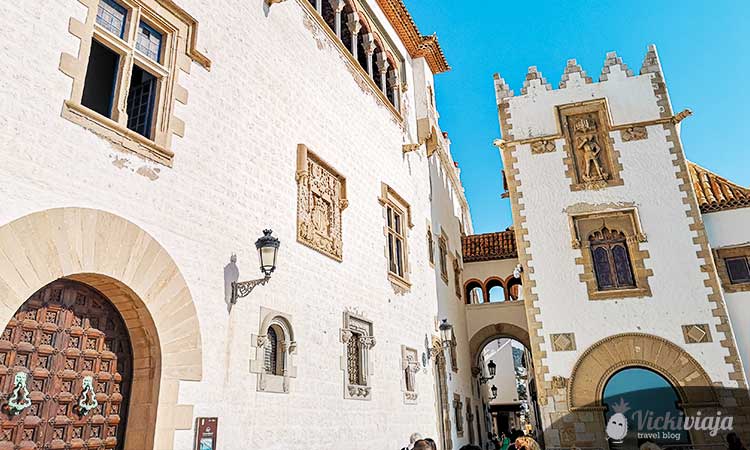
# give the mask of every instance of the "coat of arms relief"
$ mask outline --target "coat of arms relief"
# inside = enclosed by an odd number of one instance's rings
[[[298,147],[298,159],[296,179],[298,184],[297,235],[298,241],[339,261],[342,259],[342,226],[341,213],[347,206],[345,183],[345,179],[333,169],[301,143]]]

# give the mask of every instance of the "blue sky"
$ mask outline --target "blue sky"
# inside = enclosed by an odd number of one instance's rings
[[[594,80],[598,79],[607,51],[614,51],[638,74],[648,44],[656,43],[665,74],[674,110],[693,109],[694,115],[683,122],[682,139],[688,158],[743,186],[750,185],[750,145],[745,129],[750,119],[750,80],[750,1],[663,1],[657,0],[597,1],[519,1],[481,0],[473,2],[454,0],[404,0],[423,34],[437,33],[452,70],[436,77],[436,94],[441,126],[451,136],[453,156],[460,165],[476,233],[505,229],[511,222],[508,200],[499,198],[502,190],[500,156],[491,142],[500,135],[491,75],[499,72],[518,95],[528,67],[535,64],[552,86],[557,87],[567,60],[574,57]]]

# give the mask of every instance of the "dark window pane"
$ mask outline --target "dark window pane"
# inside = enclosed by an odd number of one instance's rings
[[[131,79],[131,85],[129,90],[127,103],[128,125],[129,129],[147,138],[151,139],[151,133],[155,102],[156,90],[158,81],[156,77],[134,64]]]
[[[397,238],[396,241],[396,261],[397,269],[396,273],[400,276],[403,276],[403,259],[402,240]]]
[[[393,235],[390,233],[388,233],[388,249],[389,265],[389,269],[390,271],[395,273],[396,271],[395,256],[393,239]]]
[[[350,384],[358,385],[362,384],[360,373],[360,353],[361,349],[359,339],[360,341],[360,335],[356,333],[353,333],[347,344],[347,365],[348,379]]]
[[[741,257],[737,258],[727,258],[725,262],[731,283],[739,283],[750,282],[750,269],[747,257]]]
[[[92,40],[91,49],[87,69],[81,103],[88,108],[108,118],[111,118],[111,114],[114,91],[119,63],[119,55],[109,49],[95,40]]]
[[[278,339],[277,335],[273,327],[270,327],[267,332],[267,337],[268,341],[265,348],[265,359],[264,357],[265,372],[271,374],[277,374],[277,361]]]
[[[594,269],[599,289],[606,289],[614,287],[609,260],[609,255],[607,249],[603,247],[597,247],[592,249],[594,264]]]
[[[627,250],[624,244],[617,244],[612,247],[612,252],[617,279],[617,285],[620,287],[631,287],[635,286],[629,258]]]

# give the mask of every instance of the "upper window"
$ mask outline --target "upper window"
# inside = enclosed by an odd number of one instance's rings
[[[384,207],[385,223],[384,232],[386,240],[386,252],[388,259],[388,274],[391,282],[402,288],[409,289],[407,232],[413,225],[411,221],[411,213],[409,204],[390,187],[382,182],[380,202]]]
[[[622,289],[628,289],[636,287],[633,275],[632,267],[626,243],[626,237],[622,232],[604,227],[590,235],[589,240],[597,283],[599,290]]]
[[[441,277],[446,284],[448,281],[447,252],[447,241],[444,235],[439,236],[439,261]]]
[[[743,257],[727,258],[725,262],[730,281],[733,284],[747,283],[750,282],[750,265],[748,257],[742,256]]]
[[[458,298],[461,299],[462,292],[461,275],[460,257],[457,252],[453,262],[454,285],[455,291]]]
[[[169,148],[173,134],[183,135],[184,123],[172,115],[175,101],[187,102],[187,92],[177,84],[178,69],[189,70],[190,59],[209,69],[210,61],[195,49],[196,21],[174,3],[155,0],[100,0],[89,8],[96,8],[95,21],[90,24],[76,23],[76,36],[81,39],[80,58],[64,54],[59,68],[74,79],[73,94],[65,104],[63,116],[93,131],[122,150],[134,151],[144,156],[167,165],[171,164],[173,154]]]
[[[430,264],[434,265],[434,244],[432,232],[428,225],[427,233],[428,255],[428,259]]]

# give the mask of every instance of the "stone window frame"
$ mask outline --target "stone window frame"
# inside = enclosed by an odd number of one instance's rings
[[[340,337],[343,353],[341,359],[341,368],[343,372],[344,380],[344,398],[356,400],[371,400],[372,396],[372,379],[371,377],[374,373],[374,367],[373,360],[370,356],[370,350],[375,345],[376,341],[373,335],[373,323],[360,314],[352,311],[345,311],[343,314],[343,326],[340,330]],[[359,336],[361,346],[358,370],[362,377],[364,383],[360,384],[354,384],[350,383],[348,367],[348,342],[355,336]]]
[[[555,106],[558,119],[559,134],[564,138],[563,148],[565,153],[563,160],[565,167],[565,175],[571,181],[570,190],[575,191],[597,189],[623,185],[624,181],[621,176],[623,169],[620,159],[620,152],[615,147],[615,142],[613,136],[613,123],[607,99],[596,99]],[[567,117],[575,115],[589,113],[597,112],[600,124],[603,128],[602,134],[607,134],[602,143],[602,151],[606,153],[607,157],[611,164],[610,171],[610,179],[606,180],[603,185],[595,185],[579,180],[574,151],[574,147],[567,124]]]
[[[402,81],[405,77],[405,59],[391,42],[390,37],[384,40],[381,36],[388,36],[368,5],[358,0],[315,0],[316,6],[307,0],[296,0],[305,12],[325,34],[328,42],[334,45],[345,60],[350,71],[360,86],[365,85],[373,92],[378,100],[391,112],[398,123],[404,123],[404,113],[401,96],[402,88]],[[370,32],[361,36],[368,36],[369,40],[366,45],[373,50],[368,57],[373,70],[380,68],[374,57],[374,51],[376,43],[389,58],[384,58],[387,62],[386,66],[394,65],[395,79],[392,84],[396,86],[395,106],[388,98],[386,93],[382,91],[366,68],[362,67],[352,51],[346,48],[340,37],[330,27],[323,16],[322,6],[323,2],[329,2],[333,8],[340,32],[351,31],[353,36],[353,46],[357,47],[357,41],[360,37],[360,31],[363,27]],[[347,5],[354,11],[344,21],[341,13]],[[316,39],[320,41],[317,33],[314,33]]]
[[[400,362],[401,374],[401,388],[403,396],[403,403],[409,405],[418,403],[418,394],[416,382],[416,374],[420,369],[419,354],[417,350],[405,345],[401,345],[401,358]],[[407,383],[407,377],[410,377],[411,383]]]
[[[300,143],[297,147],[297,168],[295,177],[297,184],[297,242],[321,253],[339,262],[343,261],[343,212],[348,206],[346,178],[307,146]],[[329,239],[320,239],[314,234],[314,210],[312,200],[316,186],[327,186],[331,184],[324,179],[330,176],[338,182],[329,201],[331,206],[333,223],[331,227],[330,245],[325,241]],[[313,167],[312,174],[309,168],[311,164]]]
[[[456,337],[454,332],[452,338],[449,344],[449,354],[451,362],[451,371],[457,374],[459,370],[458,366],[457,349],[457,342]]]
[[[464,436],[464,424],[463,403],[460,394],[454,392],[453,404],[453,408],[455,419],[457,437],[460,438]]]
[[[447,284],[449,283],[448,274],[448,239],[444,229],[443,230],[441,226],[441,233],[438,239],[438,248],[439,256],[438,261],[440,270],[440,274],[443,281]]]
[[[395,286],[404,290],[409,290],[411,286],[410,278],[409,247],[409,239],[408,234],[410,229],[414,227],[410,205],[392,188],[387,184],[381,181],[381,194],[378,200],[383,208],[383,232],[385,239],[384,253],[386,258],[386,270],[389,281]],[[397,233],[387,225],[387,209],[388,207],[400,214],[405,221],[402,220],[402,230],[401,237],[403,241],[402,255],[403,257],[403,277],[390,270],[390,259],[388,251],[388,238],[390,233]]]
[[[593,212],[584,212],[569,214],[569,222],[572,248],[581,251],[580,257],[575,258],[575,263],[583,267],[583,273],[579,275],[579,279],[586,284],[588,300],[598,300],[651,297],[652,293],[648,280],[653,274],[652,269],[645,268],[645,260],[650,257],[649,252],[640,248],[640,243],[647,242],[647,238],[641,227],[641,221],[636,207],[624,208]],[[600,291],[598,288],[588,237],[594,231],[606,226],[611,229],[616,229],[624,233],[626,237],[626,242],[636,286],[635,288]]]
[[[291,380],[297,377],[297,368],[295,364],[297,345],[294,335],[293,320],[291,315],[265,307],[260,307],[260,317],[259,332],[264,334],[251,335],[251,344],[255,351],[255,358],[250,360],[250,372],[257,374],[257,392],[263,392],[289,394]],[[277,358],[277,366],[280,365],[280,375],[266,372],[265,357],[266,348],[269,344],[267,337],[267,330],[272,327],[276,331],[278,342],[277,350],[282,358]]]
[[[434,253],[435,247],[434,243],[434,239],[431,226],[428,222],[427,227],[426,239],[427,241],[428,260],[430,267],[434,267],[435,262]]]
[[[727,293],[747,292],[750,291],[750,282],[732,283],[727,270],[725,259],[729,258],[744,257],[750,259],[750,245],[741,245],[739,246],[734,246],[718,248],[713,250],[714,258],[716,262],[716,267],[723,290]]]
[[[471,401],[471,397],[467,396],[466,399],[466,411],[465,415],[467,424],[466,428],[468,429],[469,435],[469,444],[475,444],[474,427],[474,423],[475,417],[472,408]]]
[[[174,153],[171,148],[173,135],[184,137],[185,123],[174,114],[176,101],[187,105],[188,91],[178,83],[180,71],[190,74],[192,62],[196,62],[207,70],[211,69],[211,61],[196,48],[198,22],[171,0],[116,0],[119,4],[127,9],[124,38],[114,35],[96,22],[99,0],[78,0],[87,7],[86,20],[82,22],[75,18],[70,19],[69,32],[81,40],[77,56],[62,52],[59,70],[73,79],[71,95],[63,104],[62,117],[87,129],[107,140],[118,150],[133,152],[152,161],[171,167],[174,159]],[[105,117],[81,104],[92,41],[96,41],[120,56],[112,105],[112,119]],[[159,79],[154,111],[152,140],[127,128],[127,100],[132,68],[135,63]],[[135,49],[137,28],[142,21],[162,34],[162,62],[158,63]]]
[[[462,272],[461,261],[461,256],[456,249],[453,259],[453,265],[454,287],[455,293],[459,301],[462,301],[462,297],[463,285],[461,281]]]

